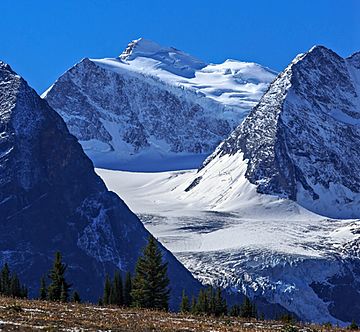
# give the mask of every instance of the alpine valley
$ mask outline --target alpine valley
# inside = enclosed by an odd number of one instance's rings
[[[186,170],[157,173],[139,173],[100,169],[96,170],[111,189],[120,194],[152,233],[203,283],[219,285],[233,293],[244,293],[253,298],[265,298],[267,302],[279,304],[305,321],[344,323],[359,318],[360,302],[360,263],[359,259],[360,229],[359,193],[360,95],[360,53],[345,59],[325,47],[317,46],[296,57],[290,65],[276,77],[258,103],[239,126],[219,145],[198,170]]]
[[[74,283],[92,285],[79,291],[93,301],[106,272],[133,270],[136,259],[150,232],[158,239],[169,266],[173,294],[171,306],[176,307],[182,288],[197,292],[201,283],[220,286],[232,297],[250,296],[267,316],[274,316],[280,308],[305,321],[345,324],[360,317],[360,52],[344,59],[324,46],[317,46],[298,56],[279,74],[259,64],[230,60],[217,64],[206,63],[182,51],[140,38],[130,43],[118,58],[83,59],[67,71],[40,97],[5,62],[0,64],[0,261],[9,261],[16,271],[21,271],[32,292],[41,277],[32,271],[43,271],[51,260],[54,250],[61,250],[70,263],[69,274]]]

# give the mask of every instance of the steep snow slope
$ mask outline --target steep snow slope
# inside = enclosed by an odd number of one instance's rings
[[[197,59],[176,49],[164,47],[150,41],[139,39],[129,44],[128,48],[118,58],[108,59],[84,59],[59,78],[42,96],[64,119],[70,130],[80,141],[85,151],[97,166],[108,168],[145,171],[192,168],[198,167],[208,154],[212,152],[216,145],[232,131],[259,99],[275,75],[272,71],[257,64],[230,60],[218,65],[208,65]]]
[[[108,190],[102,180],[95,174],[92,162],[84,153],[76,138],[70,134],[63,120],[33,89],[5,63],[0,62],[0,266],[7,261],[30,288],[30,296],[38,296],[40,276],[45,275],[51,266],[55,251],[60,251],[69,266],[67,277],[84,300],[97,301],[102,292],[104,278],[106,273],[113,273],[116,268],[125,271],[133,271],[137,259],[146,243],[149,234],[138,219],[118,196]],[[175,259],[171,253],[164,249],[164,257],[169,263],[169,273],[173,290],[171,304],[174,309],[177,305],[183,288],[197,289],[200,285],[183,266]]]

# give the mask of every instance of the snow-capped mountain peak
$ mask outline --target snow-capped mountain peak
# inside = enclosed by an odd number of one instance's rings
[[[287,68],[276,78],[260,101],[240,126],[216,150],[206,161],[199,175],[205,177],[204,173],[211,174],[211,170],[223,156],[229,156],[229,165],[242,165],[246,168],[245,177],[261,193],[294,200],[307,209],[328,217],[343,218],[352,218],[359,217],[360,187],[360,163],[358,149],[360,141],[360,73],[357,64],[357,55],[344,59],[331,50],[323,46],[315,46],[305,53],[297,56]],[[223,202],[230,198],[228,188],[224,186]],[[232,188],[240,188],[234,182]]]
[[[142,171],[147,170],[162,170],[192,168],[197,168],[208,154],[241,122],[244,117],[257,102],[275,76],[274,72],[257,64],[228,60],[221,64],[208,64],[172,47],[165,47],[151,41],[141,38],[130,43],[124,52],[118,58],[94,59],[84,59],[66,72],[42,96],[65,120],[70,130],[80,141],[86,151],[97,167],[111,168]]]

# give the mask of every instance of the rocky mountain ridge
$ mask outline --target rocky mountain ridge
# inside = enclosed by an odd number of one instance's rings
[[[106,273],[112,274],[116,268],[124,272],[133,271],[137,259],[147,241],[149,234],[137,217],[115,193],[108,191],[103,181],[95,174],[92,162],[84,153],[76,138],[69,133],[65,123],[57,113],[18,75],[6,64],[0,61],[0,264],[7,262],[29,287],[31,296],[38,296],[40,277],[50,269],[55,251],[60,251],[68,265],[68,278],[79,292],[84,300],[97,301],[102,292],[103,284]],[[172,282],[173,294],[170,305],[176,309],[183,288],[196,290],[200,285],[169,251],[163,248],[164,257],[169,263],[169,275]]]

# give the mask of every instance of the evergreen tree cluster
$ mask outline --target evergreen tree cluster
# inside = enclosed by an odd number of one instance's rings
[[[50,283],[47,287],[45,276],[41,278],[40,290],[39,299],[44,300],[54,301],[67,302],[69,301],[69,293],[71,286],[65,279],[65,273],[68,266],[62,262],[62,257],[60,252],[56,252],[54,261],[51,269],[48,274],[48,279],[50,279]],[[72,296],[72,301],[78,303],[82,302],[78,293],[75,290]]]
[[[0,277],[0,294],[6,296],[8,296],[16,298],[27,298],[28,292],[27,288],[25,286],[21,284],[19,279],[16,273],[12,273],[7,263],[5,263],[1,270]]]
[[[189,299],[184,290],[183,292],[182,299],[180,306],[180,311],[183,313],[189,313],[197,315],[207,315],[222,316],[227,314],[227,305],[226,300],[223,296],[220,287],[214,289],[213,287],[209,287],[206,289],[202,289],[200,290],[197,298],[193,297],[190,305]]]
[[[116,271],[112,280],[107,275],[104,284],[103,297],[99,300],[99,304],[104,305],[129,306],[132,304],[131,292],[132,288],[132,282],[131,275],[128,271],[125,278],[125,284],[123,282],[120,271]]]
[[[167,263],[163,263],[162,254],[154,238],[150,236],[146,247],[144,248],[143,253],[139,258],[136,265],[134,277],[132,279],[129,272],[126,274],[125,283],[123,284],[120,272],[116,271],[112,280],[106,276],[102,298],[99,300],[99,304],[104,305],[130,306],[144,308],[164,310],[168,310],[168,304],[170,291],[169,286],[169,279],[167,275]]]
[[[251,302],[251,301],[246,295],[244,301],[241,305],[236,304],[232,306],[230,310],[229,315],[234,317],[251,318],[257,318],[257,310],[255,304]]]

